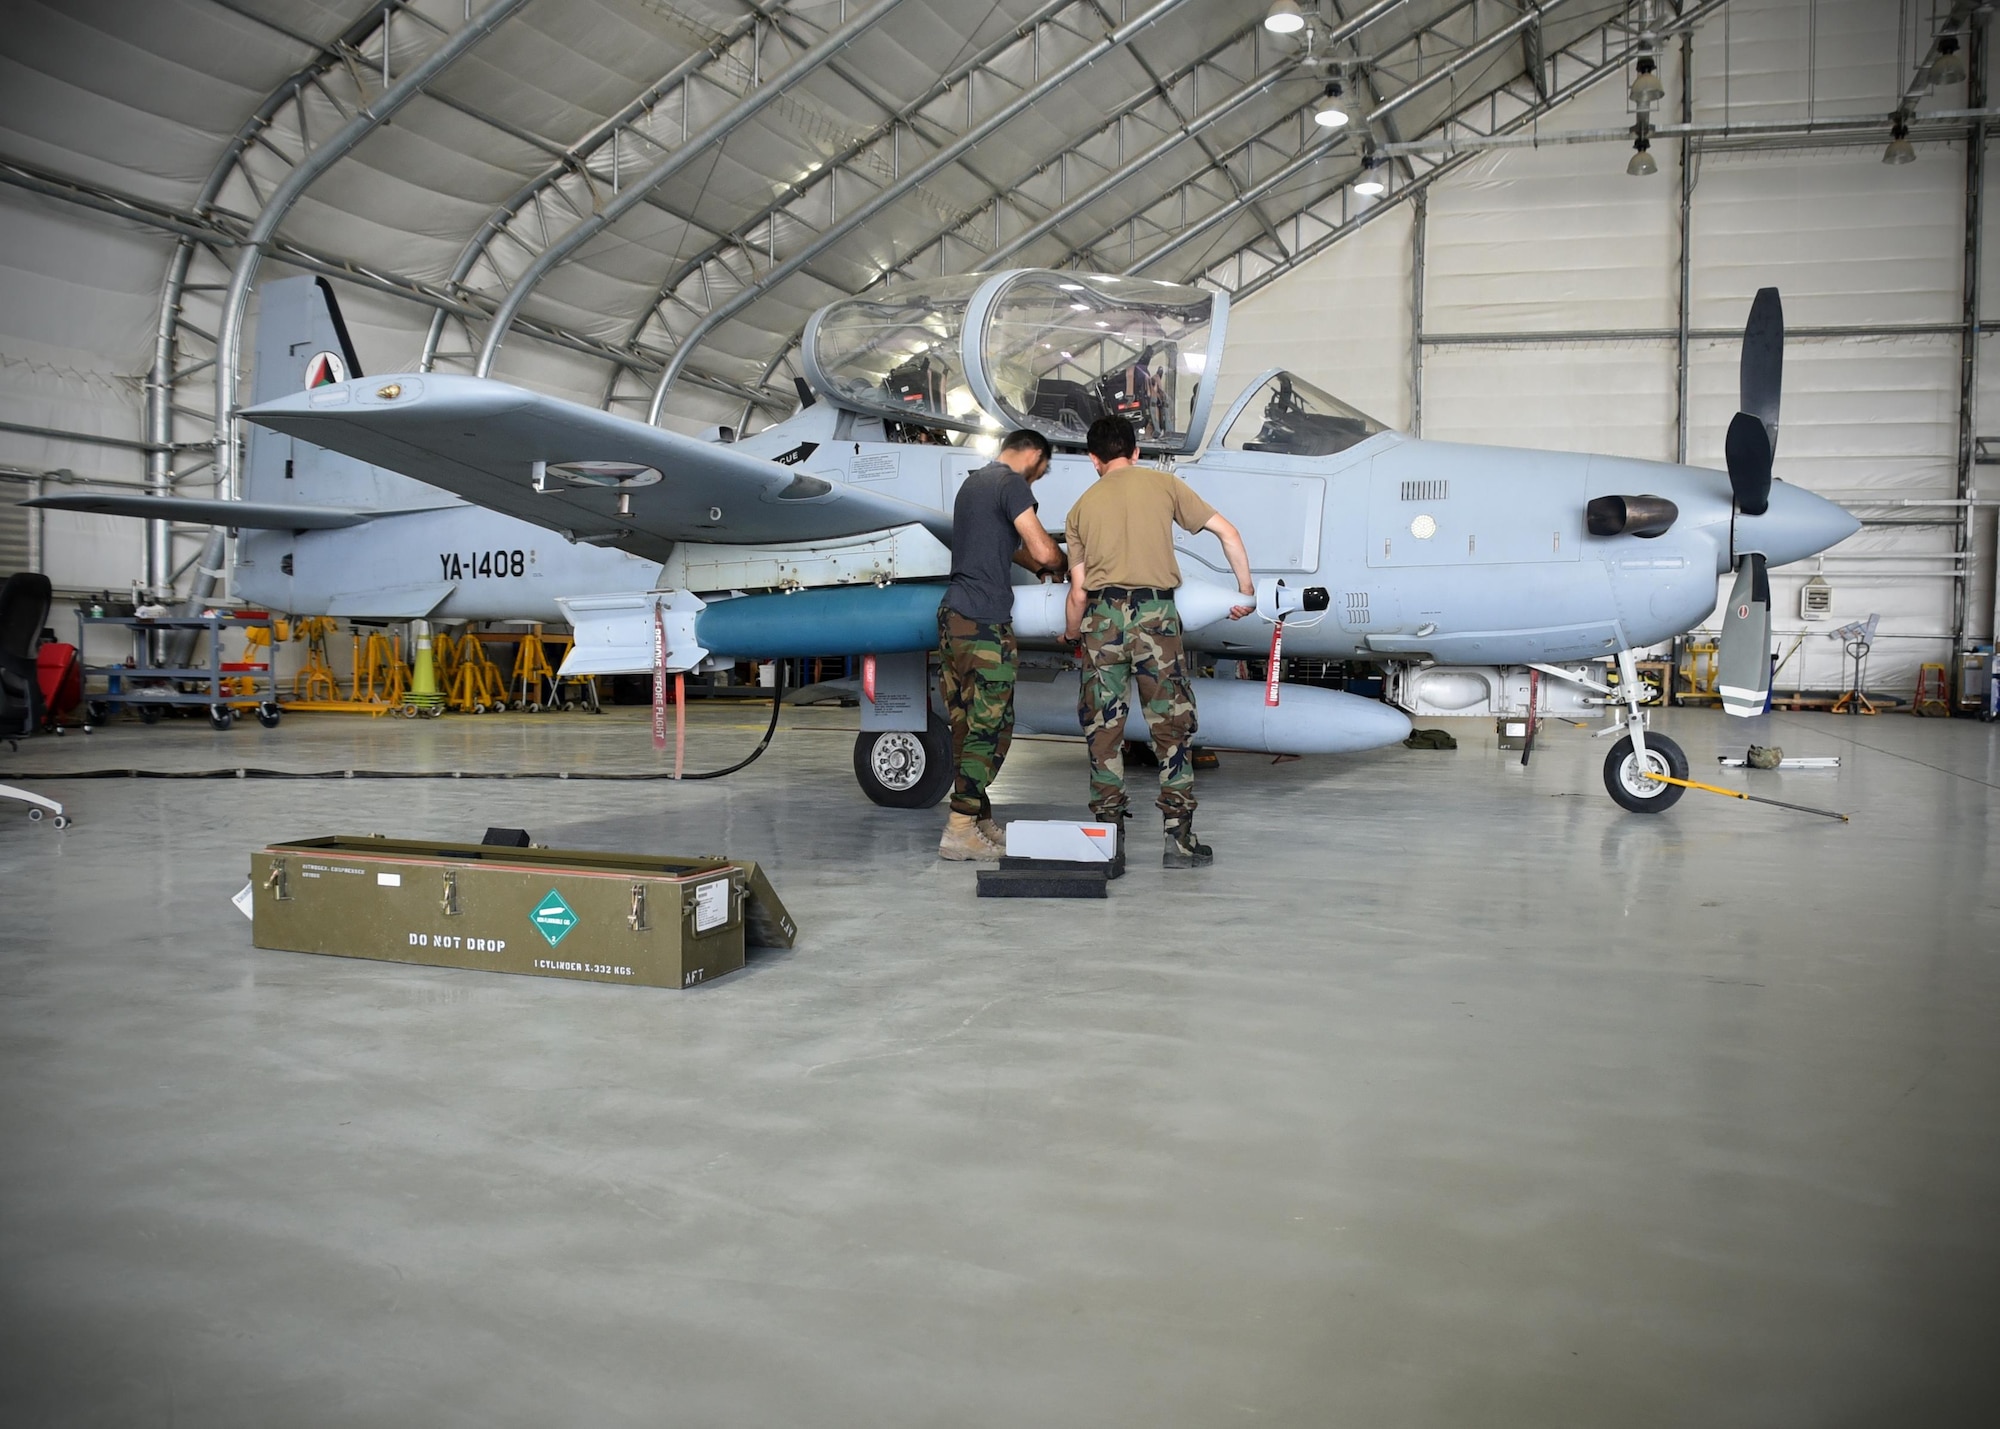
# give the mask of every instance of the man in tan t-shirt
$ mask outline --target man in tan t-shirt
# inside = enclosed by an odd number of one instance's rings
[[[1136,433],[1126,418],[1108,415],[1091,424],[1085,443],[1100,479],[1072,505],[1065,533],[1071,582],[1067,606],[1067,639],[1082,641],[1084,663],[1078,708],[1091,756],[1090,807],[1097,818],[1108,822],[1128,817],[1121,751],[1128,717],[1127,688],[1136,679],[1140,703],[1160,765],[1159,806],[1165,823],[1165,868],[1199,867],[1212,862],[1212,849],[1196,841],[1191,823],[1195,802],[1189,748],[1197,717],[1182,648],[1182,631],[1173,593],[1181,583],[1172,528],[1217,534],[1246,603],[1231,608],[1231,620],[1254,611],[1254,590],[1245,549],[1236,527],[1172,474],[1135,465]]]

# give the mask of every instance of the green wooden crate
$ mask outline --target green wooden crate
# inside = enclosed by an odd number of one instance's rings
[[[252,855],[253,941],[259,948],[657,987],[687,988],[743,967],[746,946],[791,947],[797,928],[757,864],[725,859],[467,845],[366,836],[338,836],[274,844]]]

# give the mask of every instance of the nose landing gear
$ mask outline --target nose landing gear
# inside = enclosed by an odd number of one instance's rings
[[[1649,772],[1685,780],[1690,772],[1687,757],[1677,744],[1663,735],[1648,733],[1642,703],[1645,697],[1633,651],[1621,650],[1617,656],[1620,683],[1617,692],[1625,702],[1623,714],[1612,714],[1612,722],[1599,736],[1622,729],[1627,733],[1611,748],[1602,771],[1607,792],[1623,808],[1631,812],[1660,813],[1677,803],[1685,791],[1683,786],[1646,777]]]

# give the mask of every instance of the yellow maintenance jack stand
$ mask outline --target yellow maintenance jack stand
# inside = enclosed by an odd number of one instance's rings
[[[520,641],[517,648],[512,679],[515,707],[532,713],[555,707],[557,686],[554,669],[549,662],[543,641],[542,626],[536,623]]]
[[[506,707],[506,686],[497,666],[485,653],[477,634],[469,628],[456,642],[446,636],[443,643],[448,650],[453,672],[444,689],[443,704],[456,712],[479,714],[504,711]]]
[[[385,710],[401,705],[411,675],[401,656],[400,645],[378,631],[369,632],[364,639],[358,628],[354,633],[355,654],[353,666],[352,700],[360,704],[378,705]]]
[[[428,621],[416,620],[411,622],[411,631],[415,649],[415,663],[408,690],[401,702],[403,716],[408,718],[440,716],[444,711],[444,700],[437,689],[432,643]]]
[[[294,679],[294,700],[305,702],[337,702],[340,697],[337,681],[331,666],[326,638],[335,630],[335,621],[330,617],[313,617],[301,621],[293,628],[292,639],[305,641],[305,663]]]

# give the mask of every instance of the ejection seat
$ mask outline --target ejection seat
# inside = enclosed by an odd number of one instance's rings
[[[1063,378],[1041,377],[1024,402],[1028,417],[1053,424],[1065,432],[1074,432],[1080,440],[1092,423],[1105,414],[1103,405],[1083,383]]]
[[[891,370],[882,381],[883,391],[897,407],[918,416],[940,415],[945,411],[944,388],[947,371],[941,362],[934,366],[929,355],[924,354]]]

